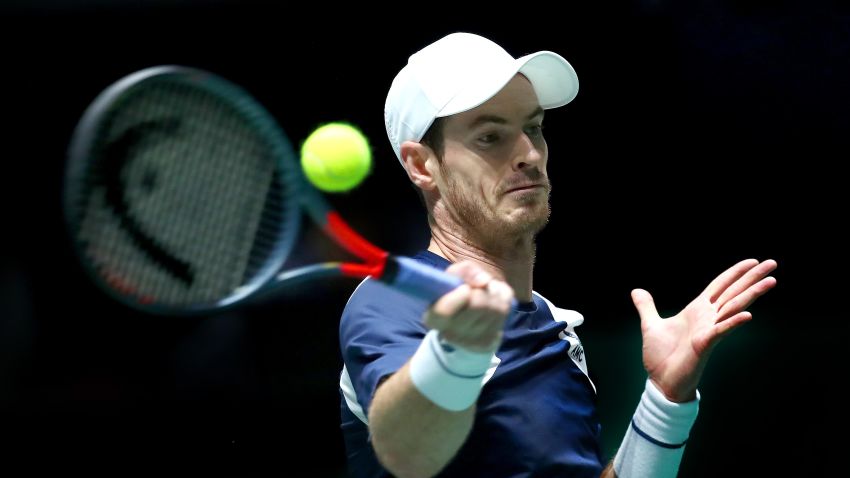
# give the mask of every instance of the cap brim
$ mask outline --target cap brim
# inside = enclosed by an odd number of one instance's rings
[[[531,83],[538,97],[539,104],[545,109],[560,107],[570,102],[576,97],[578,90],[578,78],[572,66],[561,55],[548,51],[540,51],[520,58],[505,65],[501,72],[489,72],[487,76],[470,82],[465,89],[440,109],[436,116],[440,117],[449,116],[476,108],[497,94],[518,73],[523,74]]]
[[[538,97],[539,102],[542,108],[547,109],[563,106],[572,101],[578,93],[578,78],[574,70],[567,60],[554,52],[546,51],[541,51],[516,59],[519,66],[518,71],[528,78],[532,84]]]

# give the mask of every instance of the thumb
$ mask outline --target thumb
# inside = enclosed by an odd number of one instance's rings
[[[636,308],[640,316],[642,329],[651,323],[650,322],[660,319],[654,303],[654,301],[650,293],[642,289],[635,289],[631,291],[631,297]]]

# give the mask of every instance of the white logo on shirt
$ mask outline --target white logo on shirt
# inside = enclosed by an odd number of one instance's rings
[[[573,310],[559,308],[555,306],[547,299],[538,293],[533,292],[539,297],[545,301],[554,319],[559,322],[565,323],[566,327],[559,334],[559,339],[567,341],[570,345],[568,351],[568,356],[585,375],[595,391],[595,386],[589,376],[583,347],[574,329],[583,323],[584,319],[581,314]]]

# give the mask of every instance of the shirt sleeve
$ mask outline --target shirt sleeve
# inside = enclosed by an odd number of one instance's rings
[[[367,416],[374,393],[381,380],[394,373],[406,363],[415,352],[427,332],[422,320],[423,315],[427,308],[427,303],[404,294],[373,280],[366,279],[353,293],[343,312],[340,325],[340,336],[341,354],[359,403]]]

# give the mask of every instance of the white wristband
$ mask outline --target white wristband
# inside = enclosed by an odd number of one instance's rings
[[[647,379],[644,393],[628,428],[622,444],[614,459],[614,468],[619,478],[640,478],[644,477],[663,478],[672,478],[676,477],[689,433],[698,413],[699,391],[696,400],[684,403],[671,402]]]
[[[427,398],[440,407],[452,411],[459,411],[467,409],[477,400],[484,382],[484,378],[493,358],[494,353],[475,353],[440,340],[438,330],[431,330],[426,335],[410,362],[410,376],[415,387]]]

